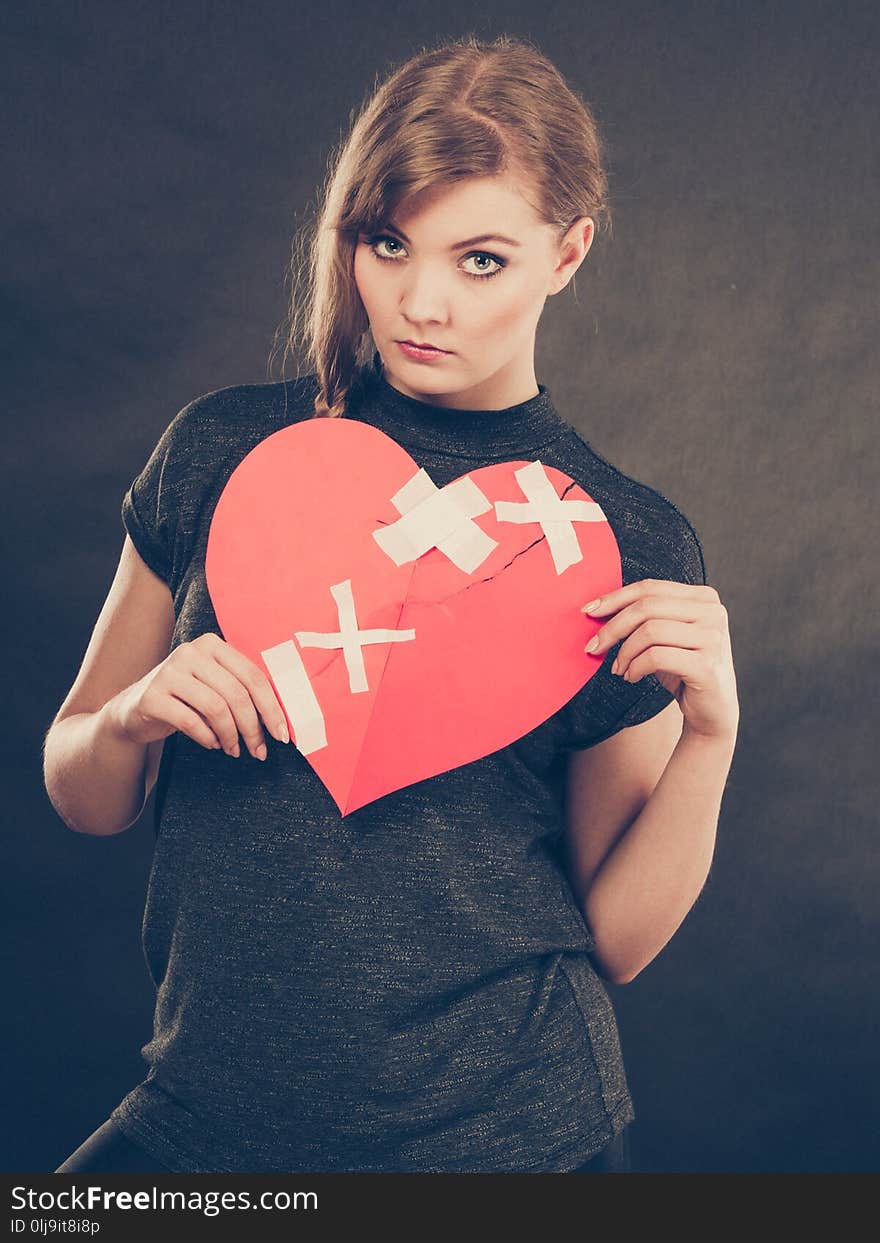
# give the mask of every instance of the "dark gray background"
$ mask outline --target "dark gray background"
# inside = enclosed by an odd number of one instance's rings
[[[539,331],[537,370],[559,408],[603,455],[676,501],[702,535],[709,577],[729,611],[742,717],[709,884],[670,946],[631,985],[613,990],[638,1117],[632,1135],[636,1168],[645,1171],[849,1171],[878,1169],[877,883],[875,680],[877,593],[874,436],[878,212],[875,5],[846,3],[503,3],[479,13],[472,3],[60,4],[5,6],[5,128],[12,141],[3,199],[6,638],[5,748],[3,1104],[12,1121],[0,1160],[5,1170],[53,1170],[144,1074],[138,1048],[150,1037],[153,1000],[138,938],[152,845],[151,808],[129,832],[108,840],[72,834],[55,815],[41,783],[42,735],[73,680],[122,548],[119,500],[173,414],[193,397],[228,384],[266,380],[274,329],[283,317],[289,242],[324,175],[324,162],[377,73],[443,35],[518,33],[532,36],[594,107],[609,149],[614,232],[592,250],[572,292],[550,300]]]

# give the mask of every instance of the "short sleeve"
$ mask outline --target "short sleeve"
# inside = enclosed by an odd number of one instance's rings
[[[607,651],[601,667],[563,710],[566,725],[564,749],[585,749],[606,740],[625,728],[648,721],[674,701],[674,697],[653,674],[647,674],[634,684],[610,672],[623,640]],[[690,521],[667,501],[668,512],[645,529],[638,541],[638,557],[622,557],[624,585],[646,578],[663,579],[697,585],[706,584],[705,564],[700,541]]]
[[[175,592],[181,576],[181,533],[179,526],[181,515],[186,509],[185,494],[191,463],[192,411],[197,403],[191,402],[177,413],[165,429],[143,468],[126,491],[121,504],[121,517],[124,528],[143,561]]]

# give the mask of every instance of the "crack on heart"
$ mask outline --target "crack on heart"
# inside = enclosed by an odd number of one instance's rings
[[[330,649],[325,662],[319,666],[313,659],[307,660],[304,654],[303,658],[311,678],[315,679],[323,675],[327,670],[344,657],[344,649],[340,648],[336,648]],[[308,650],[309,651],[319,651],[319,649],[300,649],[300,651]]]
[[[442,599],[422,600],[415,600],[411,598],[407,601],[407,608],[411,605],[443,604],[464,592],[491,581],[506,570],[519,558],[540,544],[546,541],[546,535],[542,534],[524,548],[517,552],[511,559],[492,574],[468,584]],[[560,499],[564,499],[566,494],[577,485],[575,481],[571,481],[562,492]]]
[[[516,560],[538,545],[546,541],[546,536],[542,535],[536,539],[530,544],[516,553],[511,559],[492,574],[470,583],[442,598],[420,599],[408,598],[406,602],[407,608],[411,606],[442,605],[455,598],[459,595],[476,587],[491,582],[510,567]]]

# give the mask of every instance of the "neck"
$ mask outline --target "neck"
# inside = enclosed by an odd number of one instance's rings
[[[540,390],[535,376],[533,359],[527,359],[522,363],[516,362],[470,387],[452,392],[435,392],[413,388],[393,369],[388,367],[377,350],[373,358],[374,367],[379,370],[388,384],[407,397],[437,407],[462,410],[481,411],[507,409],[538,396]]]
[[[376,425],[407,449],[420,448],[460,457],[476,456],[486,460],[504,460],[522,456],[536,456],[543,447],[568,431],[569,427],[556,411],[546,387],[536,382],[536,391],[532,396],[500,409],[463,408],[439,405],[432,400],[422,400],[401,391],[384,376],[377,351],[370,366],[363,374],[363,384],[353,396],[346,412],[348,416]]]

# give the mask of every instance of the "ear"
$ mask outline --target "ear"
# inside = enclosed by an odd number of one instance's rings
[[[577,219],[559,243],[557,263],[553,271],[551,285],[548,293],[552,295],[561,291],[569,282],[587,255],[595,236],[595,226],[592,218],[585,216]]]

